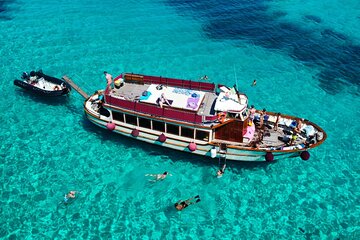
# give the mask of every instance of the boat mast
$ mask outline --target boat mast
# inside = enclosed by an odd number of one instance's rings
[[[235,84],[235,89],[238,99],[239,104],[241,101],[240,102],[240,97],[237,87],[238,86],[237,77],[235,66],[235,64],[233,65],[234,69],[235,80],[236,84],[235,82],[236,86]]]

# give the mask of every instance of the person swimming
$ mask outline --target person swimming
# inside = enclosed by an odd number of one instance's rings
[[[203,80],[209,80],[208,76],[206,75],[205,75],[199,79]]]
[[[252,86],[256,86],[257,82],[257,81],[258,80],[254,79],[252,84],[250,85]]]
[[[64,204],[67,204],[71,202],[72,199],[73,201],[76,197],[76,194],[80,192],[76,191],[69,191],[69,193],[67,194],[65,194],[63,201]]]
[[[145,176],[150,176],[155,178],[152,180],[148,180],[151,181],[159,181],[164,179],[168,176],[172,176],[172,174],[171,174],[166,171],[164,173],[160,174],[145,174]]]
[[[223,175],[225,171],[226,165],[225,163],[222,168],[217,171],[217,178],[221,178]]]
[[[176,210],[181,211],[190,205],[195,204],[201,201],[200,197],[198,194],[197,196],[190,198],[186,200],[180,200],[177,202],[176,202],[174,206],[175,206]]]

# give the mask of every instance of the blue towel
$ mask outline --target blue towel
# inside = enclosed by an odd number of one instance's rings
[[[146,100],[151,96],[151,92],[147,91],[144,91],[147,93],[140,96],[140,102],[142,100]]]

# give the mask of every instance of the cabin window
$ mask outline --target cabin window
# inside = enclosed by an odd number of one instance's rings
[[[119,112],[114,111],[112,112],[113,118],[113,119],[117,121],[124,122],[124,114]]]
[[[194,137],[198,140],[208,141],[209,139],[209,132],[206,131],[196,130],[196,137]]]
[[[125,115],[126,123],[129,124],[131,124],[137,126],[137,117],[132,115],[126,114]]]
[[[151,120],[144,118],[139,118],[139,127],[141,127],[151,129]]]
[[[167,124],[166,126],[167,130],[167,134],[168,133],[176,135],[179,135],[179,126],[171,124]]]
[[[165,123],[163,122],[161,122],[153,120],[152,122],[153,126],[153,130],[159,131],[161,132],[165,132]]]
[[[181,127],[181,136],[190,138],[194,138],[194,129],[187,128],[185,127]]]

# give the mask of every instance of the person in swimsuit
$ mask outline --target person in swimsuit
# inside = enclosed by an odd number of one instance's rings
[[[159,98],[158,98],[157,102],[162,109],[164,107],[162,106],[166,103],[169,107],[171,105],[167,98],[166,98],[164,93],[163,92]]]
[[[221,178],[223,175],[225,171],[226,165],[225,163],[222,168],[217,171],[217,178]]]
[[[251,120],[254,120],[255,116],[256,110],[254,106],[255,105],[251,105],[251,108],[249,109],[250,115],[251,116],[249,116]]]
[[[296,127],[294,129],[295,132],[300,133],[303,126],[303,123],[304,119],[298,119],[297,122]]]
[[[278,129],[278,125],[281,118],[281,113],[277,113],[276,122],[275,120],[274,127],[274,131],[277,131]]]
[[[180,200],[177,202],[176,202],[174,206],[175,206],[176,210],[181,211],[190,205],[197,203],[201,201],[199,195],[196,196],[191,198],[190,198],[186,200]]]
[[[111,76],[108,72],[104,71],[104,73],[107,83],[107,88],[109,88],[111,90],[112,89],[111,85],[113,81],[112,74]]]
[[[76,194],[79,192],[75,191],[71,191],[67,194],[65,194],[64,199],[64,204],[68,204],[70,200],[72,200],[76,198]]]
[[[147,174],[144,176],[150,176],[155,178],[152,180],[149,181],[159,181],[164,179],[168,176],[172,176],[172,174],[171,174],[166,171],[162,174]]]
[[[260,121],[259,128],[262,129],[264,125],[264,118],[266,114],[266,109],[264,108],[260,113]]]

